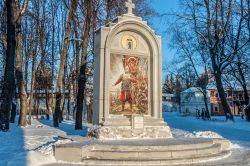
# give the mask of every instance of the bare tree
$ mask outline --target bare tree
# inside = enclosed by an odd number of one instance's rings
[[[37,58],[38,47],[39,39],[39,4],[41,3],[37,2],[33,2],[33,4],[35,9],[34,13],[35,12],[37,17],[35,18],[34,22],[36,26],[34,27],[36,27],[34,41],[34,47],[32,51],[32,65],[31,70],[32,68],[31,81],[30,86],[29,103],[29,107],[28,111],[29,113],[28,124],[31,125],[31,121],[32,105],[34,98],[33,99],[34,92],[36,81],[36,76]]]
[[[228,70],[229,75],[230,74],[238,81],[242,88],[244,93],[244,97],[246,108],[246,112],[247,120],[250,121],[250,116],[249,97],[247,88],[247,82],[248,74],[250,70],[250,61],[249,54],[250,44],[249,46],[250,41],[249,20],[249,4],[250,2],[247,0],[239,0],[241,1],[235,3],[234,8],[235,12],[235,16],[232,20],[232,22],[235,22],[235,20],[238,20],[237,24],[230,27],[229,35],[230,35],[230,45],[231,50],[235,56],[236,57],[232,62],[231,60],[230,66]]]
[[[22,5],[18,3],[16,5],[16,45],[17,43],[16,50],[16,74],[18,91],[20,102],[20,114],[18,124],[21,126],[26,126],[26,122],[27,108],[27,98],[26,85],[26,81],[24,78],[23,72],[22,57],[22,33],[21,26],[22,16],[24,13],[28,5],[28,0],[24,0]]]
[[[182,6],[183,12],[173,14],[178,18],[174,24],[179,24],[179,27],[190,30],[185,32],[196,39],[196,42],[192,42],[194,48],[198,50],[204,50],[203,52],[209,57],[209,61],[208,65],[211,65],[212,72],[214,76],[216,84],[217,89],[220,97],[224,112],[226,117],[234,121],[234,119],[227,101],[227,97],[225,95],[225,91],[223,85],[222,77],[225,73],[227,69],[237,57],[236,52],[240,52],[246,49],[247,42],[241,42],[237,44],[241,44],[236,47],[237,43],[237,35],[239,35],[238,31],[234,29],[234,34],[232,35],[231,31],[232,27],[237,27],[239,24],[238,29],[241,34],[243,30],[240,30],[241,24],[241,19],[236,19],[237,10],[233,7],[237,5],[238,1],[226,0],[227,1],[219,0],[213,0],[215,1],[207,0],[186,0],[182,2]],[[232,49],[232,37],[234,40],[233,44],[236,49]]]
[[[70,33],[71,27],[71,23],[75,14],[77,8],[78,2],[78,0],[72,0],[70,10],[67,21],[66,30],[62,48],[60,58],[60,62],[58,78],[56,84],[56,99],[54,115],[53,114],[54,127],[59,127],[59,114],[61,110],[60,105],[61,107],[61,95],[62,81],[64,74],[64,70],[66,62],[66,55],[68,52],[68,45]]]
[[[84,27],[83,40],[82,53],[82,57],[78,82],[77,102],[76,118],[75,123],[75,129],[78,130],[82,129],[82,113],[83,109],[84,99],[86,80],[86,75],[85,71],[87,66],[87,58],[88,52],[87,52],[89,41],[89,36],[91,28],[92,14],[93,0],[87,0],[89,1],[84,1],[84,4],[86,12]]]
[[[7,16],[7,48],[6,53],[5,68],[3,84],[1,95],[2,100],[1,104],[0,113],[0,131],[8,131],[9,129],[9,120],[12,103],[13,95],[14,97],[15,87],[15,81],[14,72],[16,48],[16,38],[15,33],[16,35],[15,24],[15,19],[16,21],[15,14],[15,9],[16,3],[15,5],[15,0],[8,0],[7,2],[6,0]]]
[[[178,65],[182,65],[183,61],[184,62],[184,66],[180,68],[179,74],[181,74],[182,78],[184,77],[186,81],[185,82],[186,88],[189,88],[191,84],[191,86],[197,86],[201,88],[197,88],[203,95],[203,99],[205,106],[206,111],[209,112],[208,108],[207,97],[208,74],[207,68],[208,64],[208,54],[204,49],[202,46],[195,37],[190,35],[190,33],[188,33],[188,29],[181,28],[180,25],[175,25],[174,23],[172,27],[171,25],[171,30],[173,35],[172,46],[173,48],[177,49],[179,61]],[[203,75],[199,70],[199,68],[203,68]],[[191,78],[193,78],[193,81],[190,81]]]

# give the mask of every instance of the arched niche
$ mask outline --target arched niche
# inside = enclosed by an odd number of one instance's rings
[[[114,79],[111,75],[113,71],[112,70],[113,62],[115,56],[133,56],[141,58],[146,58],[148,62],[147,66],[148,84],[148,112],[144,115],[151,116],[157,118],[161,117],[161,70],[161,51],[160,38],[154,34],[152,30],[145,24],[137,21],[130,20],[121,22],[112,27],[107,35],[104,45],[104,91],[104,110],[103,114],[104,118],[109,118],[111,114],[111,105],[110,92],[114,83]],[[137,47],[134,49],[125,49],[122,43],[123,39],[122,38],[127,35],[133,36],[137,43]]]

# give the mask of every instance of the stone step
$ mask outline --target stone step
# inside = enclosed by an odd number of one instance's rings
[[[212,144],[208,142],[204,142],[206,143],[192,144],[177,145],[161,146],[123,146],[119,145],[117,146],[113,146],[101,145],[93,147],[93,150],[98,151],[122,151],[126,152],[133,151],[168,151],[188,150],[192,149],[207,148],[212,146],[213,144]],[[214,144],[216,145],[218,145],[219,144]]]
[[[88,163],[92,161],[100,162],[105,161],[114,161],[118,162],[129,161],[139,161],[143,162],[148,160],[156,162],[153,163],[169,162],[177,160],[185,160],[183,159],[194,161],[199,160],[196,162],[202,161],[206,159],[212,159],[212,155],[216,157],[219,156],[223,156],[221,152],[229,152],[230,150],[227,146],[229,145],[227,140],[219,139],[196,138],[183,138],[179,139],[145,139],[137,140],[139,139],[131,140],[111,140],[86,139],[79,142],[75,142],[66,144],[58,145],[57,144],[54,150],[56,160],[71,162],[86,162]]]
[[[163,140],[159,139],[156,145],[155,140],[133,141],[128,141],[124,140],[121,144],[120,141],[114,141],[110,144],[109,141],[102,141],[102,143],[97,143],[97,145],[92,147],[94,151],[95,150],[112,151],[112,150],[117,151],[149,151],[149,150],[153,151],[157,150],[158,151],[183,150],[196,149],[210,147],[215,144],[212,139],[178,139],[180,140],[173,139]],[[148,142],[145,145],[144,141]]]
[[[183,164],[187,165],[188,164],[192,164],[204,162],[211,161],[219,160],[227,157],[230,156],[231,152],[229,151],[222,151],[222,152],[214,154],[196,156],[181,158],[180,157],[178,158],[167,159],[163,158],[152,159],[149,157],[142,160],[140,159],[123,159],[125,160],[117,159],[93,159],[95,158],[84,159],[83,157],[82,162],[83,162],[88,165],[107,165],[108,162],[108,165],[128,165],[126,166],[133,165],[156,165],[154,166],[161,165],[172,165]]]
[[[83,152],[83,158],[107,159],[114,159],[121,160],[125,159],[132,160],[132,159],[139,160],[143,160],[148,158],[155,159],[162,158],[166,159],[190,157],[196,157],[204,155],[213,154],[219,153],[221,148],[220,144],[213,144],[213,145],[209,147],[197,148],[187,149],[171,150],[153,149],[155,150],[149,149],[131,149],[129,152],[129,149],[122,150],[122,149],[99,150],[92,150],[89,152],[85,154]]]

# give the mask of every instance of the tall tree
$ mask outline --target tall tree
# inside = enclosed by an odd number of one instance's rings
[[[22,16],[24,13],[28,5],[28,0],[25,0],[22,5],[18,3],[16,3],[16,75],[17,81],[18,93],[20,101],[20,114],[18,124],[21,126],[26,126],[26,122],[27,108],[27,99],[26,84],[26,80],[25,80],[23,75],[22,54],[22,33],[21,26]]]
[[[225,1],[219,0],[215,0],[215,2],[208,0],[204,0],[204,4],[206,13],[206,36],[202,33],[201,33],[199,28],[197,24],[198,20],[196,13],[194,8],[194,27],[196,32],[200,37],[206,46],[208,48],[212,65],[214,77],[215,77],[216,85],[221,101],[226,118],[234,120],[233,116],[231,112],[225,95],[225,91],[223,86],[222,77],[223,72],[228,65],[227,59],[233,58],[231,54],[227,54],[226,47],[226,43],[227,45],[226,39],[228,32],[228,27],[230,24],[230,20],[232,16],[232,0]],[[215,17],[213,17],[212,13],[215,13]],[[193,3],[196,7],[198,4]]]
[[[89,36],[91,28],[92,14],[93,0],[85,0],[84,3],[85,8],[86,12],[84,27],[83,40],[82,53],[82,57],[78,82],[77,102],[76,118],[75,123],[75,129],[77,130],[81,130],[82,128],[82,116],[84,100],[85,91],[86,79],[86,73],[85,73],[87,65],[87,57],[88,53],[87,52],[89,41]]]
[[[65,36],[64,38],[63,45],[60,56],[60,62],[58,78],[56,84],[56,97],[55,110],[53,116],[53,123],[54,127],[59,127],[59,115],[61,110],[60,105],[61,107],[61,95],[62,81],[64,74],[64,70],[66,63],[66,55],[68,52],[68,46],[70,33],[71,27],[71,23],[73,19],[74,16],[75,18],[75,13],[77,8],[78,2],[78,0],[72,0],[72,1],[69,14],[67,20]]]
[[[188,33],[188,29],[182,28],[178,25],[174,24],[172,29],[171,30],[173,34],[173,42],[172,47],[176,48],[178,50],[178,54],[179,54],[178,58],[181,59],[179,64],[180,66],[183,62],[183,61],[188,63],[188,65],[184,63],[184,68],[181,68],[185,71],[189,71],[188,73],[191,71],[192,75],[186,73],[188,72],[185,72],[184,77],[188,77],[186,79],[186,86],[188,89],[190,82],[192,86],[196,86],[201,87],[197,89],[203,94],[203,100],[205,105],[205,109],[209,112],[208,108],[207,97],[207,87],[208,81],[207,74],[208,54],[204,49],[201,44],[201,43],[197,42],[197,39],[193,36]],[[199,68],[204,68],[205,74],[203,74],[199,73]],[[191,82],[190,78],[193,78],[196,82],[196,84]],[[179,72],[183,74],[183,71]]]
[[[16,21],[15,14],[15,0],[8,0],[6,1],[7,13],[7,48],[6,53],[5,68],[3,84],[1,95],[2,100],[0,110],[0,131],[8,131],[9,129],[9,120],[12,103],[13,96],[15,91],[15,83],[14,70],[15,64],[16,44],[16,38],[15,33],[16,35],[15,24],[15,19]]]
[[[250,60],[249,55],[250,43],[249,14],[250,16],[249,7],[250,1],[248,0],[240,0],[239,2],[234,5],[234,9],[237,11],[235,15],[235,19],[239,20],[237,24],[235,26],[231,26],[229,35],[231,40],[230,45],[231,48],[233,53],[236,57],[230,64],[229,73],[230,74],[238,81],[241,86],[243,90],[244,94],[245,105],[247,106],[245,110],[246,114],[247,120],[250,121],[250,113],[249,98],[247,80],[248,74],[250,70]],[[243,47],[245,49],[240,49]]]
[[[29,107],[28,111],[29,113],[28,124],[31,125],[31,121],[32,105],[34,98],[33,99],[34,93],[34,92],[36,81],[36,75],[37,59],[37,55],[39,39],[39,7],[39,0],[36,4],[36,2],[33,2],[33,5],[35,9],[36,16],[37,16],[34,21],[36,29],[35,33],[34,42],[34,47],[32,51],[32,65],[31,69],[32,69],[31,79],[30,88],[29,103]]]

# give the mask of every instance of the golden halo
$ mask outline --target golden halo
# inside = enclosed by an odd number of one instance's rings
[[[137,59],[134,57],[129,57],[127,61],[128,64],[133,63],[133,64],[137,64]]]
[[[135,74],[138,72],[138,62],[137,58],[133,57],[129,57],[127,60],[127,65],[129,69],[130,73]]]
[[[126,49],[127,49],[127,40],[131,40],[133,43],[133,48],[134,50],[137,46],[137,43],[135,37],[134,37],[131,35],[124,35],[122,38],[122,47]]]

